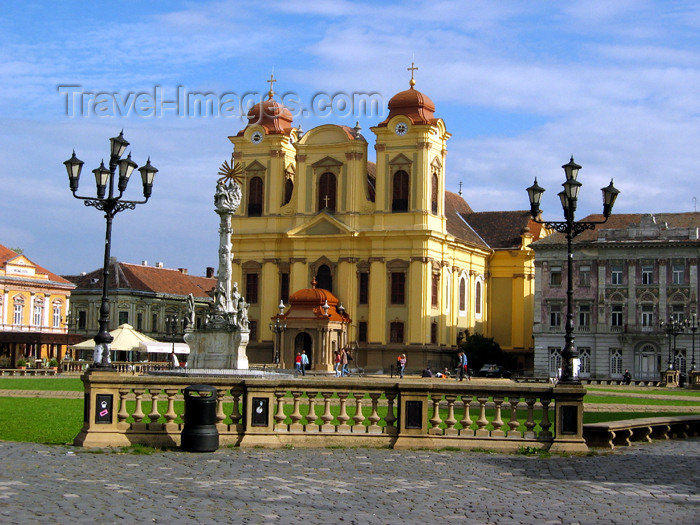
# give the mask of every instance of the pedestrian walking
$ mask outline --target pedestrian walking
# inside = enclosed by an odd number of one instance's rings
[[[467,356],[465,352],[461,352],[458,354],[459,360],[459,380],[462,381],[466,375],[468,382],[470,379],[468,372],[468,360]]]
[[[399,375],[401,379],[402,377],[403,379],[407,360],[406,355],[406,354],[401,354],[398,359]]]
[[[301,355],[298,351],[295,358],[295,374],[300,374],[302,369],[302,360]]]
[[[334,355],[334,368],[336,376],[336,377],[340,377],[341,373],[341,355],[340,351],[335,350]]]
[[[305,375],[305,371],[307,367],[309,364],[309,360],[307,355],[305,351],[302,351],[301,356],[301,372],[304,377]]]
[[[341,377],[347,375],[348,360],[348,356],[347,352],[345,348],[344,347],[341,351]]]

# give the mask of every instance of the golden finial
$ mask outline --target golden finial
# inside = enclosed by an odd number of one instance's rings
[[[219,170],[217,174],[221,176],[217,182],[224,183],[227,181],[233,180],[240,184],[241,182],[240,177],[243,171],[240,163],[234,165],[234,158],[233,153],[231,159],[230,165],[228,161],[224,161]]]
[[[272,99],[274,94],[273,87],[273,83],[278,81],[274,79],[274,68],[270,78],[267,82],[271,83],[270,84],[270,89],[268,95],[269,95],[269,99]]]
[[[411,67],[406,69],[410,71],[411,71],[411,78],[409,83],[412,90],[416,83],[414,79],[414,71],[420,69],[417,67],[415,67],[413,60],[411,66]]]

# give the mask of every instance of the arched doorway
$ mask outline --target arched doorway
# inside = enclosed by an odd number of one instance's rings
[[[658,348],[654,344],[647,343],[639,345],[635,352],[635,359],[633,375],[634,379],[649,380],[658,380],[661,372],[660,366],[661,356]]]
[[[294,357],[296,357],[296,354],[305,351],[307,356],[308,356],[309,362],[307,369],[311,369],[313,361],[312,356],[313,346],[313,342],[312,338],[308,333],[304,332],[299,332],[295,338],[294,343]]]

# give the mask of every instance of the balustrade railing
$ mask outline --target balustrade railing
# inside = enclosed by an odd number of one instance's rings
[[[85,422],[74,444],[85,446],[125,446],[136,443],[178,447],[185,419],[183,390],[194,383],[205,382],[217,389],[216,425],[221,445],[258,446],[359,446],[405,448],[481,448],[513,451],[523,447],[579,452],[587,450],[582,435],[583,387],[507,383],[447,382],[443,380],[334,379],[236,379],[219,377],[193,378],[138,375],[132,376],[92,370],[82,376],[85,387]]]

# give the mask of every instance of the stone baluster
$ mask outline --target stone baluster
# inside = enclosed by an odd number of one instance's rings
[[[536,424],[534,420],[534,406],[536,402],[536,398],[532,397],[527,397],[525,401],[527,405],[527,416],[525,424],[526,430],[523,438],[530,439],[534,439],[535,435],[534,428]]]
[[[367,432],[372,434],[381,433],[382,429],[377,423],[381,420],[380,416],[378,414],[378,400],[382,393],[374,392],[376,393],[370,393],[369,395],[372,401],[372,407],[370,416],[368,417],[370,424],[367,429]]]
[[[308,411],[306,418],[307,422],[305,426],[305,432],[318,432],[320,429],[319,425],[315,424],[317,417],[315,409],[315,405],[316,399],[318,392],[307,391],[306,394],[309,400]]]
[[[476,421],[477,425],[477,429],[475,433],[475,437],[489,437],[489,432],[486,428],[488,424],[488,421],[486,417],[486,404],[488,400],[488,396],[477,396],[477,400],[479,403],[479,419]]]
[[[217,394],[216,418],[216,424],[223,424],[223,422],[226,418],[223,408],[224,398],[226,394],[226,389],[217,389],[216,396]]]
[[[303,392],[299,391],[292,391],[293,401],[293,410],[290,415],[291,423],[289,430],[298,432],[303,431],[303,426],[300,422],[303,416],[300,412],[300,398]]]
[[[442,422],[439,411],[439,405],[442,398],[442,394],[432,394],[430,397],[433,407],[433,414],[430,420],[431,426],[432,427],[428,430],[428,434],[433,435],[442,435],[442,429],[439,427]]]
[[[493,399],[495,406],[495,412],[494,417],[492,421],[493,429],[491,432],[491,437],[505,437],[505,432],[501,429],[504,423],[501,417],[501,407],[505,397],[499,396],[501,397],[494,396]]]
[[[323,423],[321,427],[321,432],[335,432],[335,427],[332,423],[334,418],[331,412],[330,406],[330,402],[333,392],[320,392],[323,397],[324,405],[324,412],[321,418]]]
[[[362,401],[364,397],[365,393],[352,393],[355,400],[355,414],[352,419],[354,420],[355,424],[351,427],[352,433],[366,433],[366,428],[363,423],[365,418],[362,412]]]
[[[174,423],[174,422],[177,417],[174,407],[175,396],[177,395],[178,391],[177,389],[167,389],[165,390],[167,397],[167,408],[166,412],[164,416],[166,420],[166,426]]]
[[[127,397],[130,391],[129,389],[119,389],[119,411],[117,415],[119,423],[124,422],[128,419],[129,415],[127,409]]]
[[[151,398],[151,410],[148,416],[150,422],[148,426],[149,430],[160,430],[162,427],[158,422],[160,415],[158,408],[158,400],[161,390],[160,388],[149,388],[148,392]]]
[[[385,422],[384,433],[393,435],[397,434],[398,430],[395,424],[397,419],[394,412],[394,406],[397,393],[385,393],[385,397],[387,398],[387,414],[385,418]]]
[[[551,427],[551,423],[549,419],[549,404],[551,403],[551,399],[540,398],[540,402],[542,405],[542,418],[540,422],[541,431],[538,437],[541,439],[547,439],[552,438],[552,432],[548,429]]]
[[[232,389],[231,394],[233,398],[233,404],[232,411],[230,415],[231,422],[233,427],[234,425],[237,430],[242,430],[242,420],[241,422],[242,415],[240,411],[239,404],[241,396],[241,392]]]
[[[287,425],[284,422],[286,418],[284,411],[284,402],[285,392],[274,392],[277,399],[277,410],[274,416],[275,421],[276,421],[274,429],[279,432],[284,432],[288,431]]]
[[[135,409],[132,415],[136,423],[141,423],[145,416],[145,415],[142,409],[142,401],[143,395],[147,389],[143,388],[134,388],[134,393],[136,401]]]
[[[340,412],[337,418],[339,422],[337,432],[351,432],[351,427],[346,423],[350,418],[347,413],[346,405],[346,401],[349,394],[348,392],[338,392],[338,396],[340,401]]]
[[[446,428],[443,435],[455,436],[459,434],[458,430],[455,427],[457,421],[455,417],[454,410],[454,404],[457,398],[457,394],[450,394],[444,396],[448,404],[448,414],[445,420]]]
[[[511,406],[511,417],[508,423],[509,429],[507,433],[507,438],[522,438],[521,434],[518,430],[520,423],[518,419],[517,410],[518,405],[519,401],[519,397],[509,397],[509,402]]]
[[[468,436],[474,436],[474,431],[470,428],[473,423],[470,417],[470,406],[472,399],[472,395],[460,395],[461,399],[464,405],[464,414],[462,419],[460,422],[462,428],[459,435]]]

